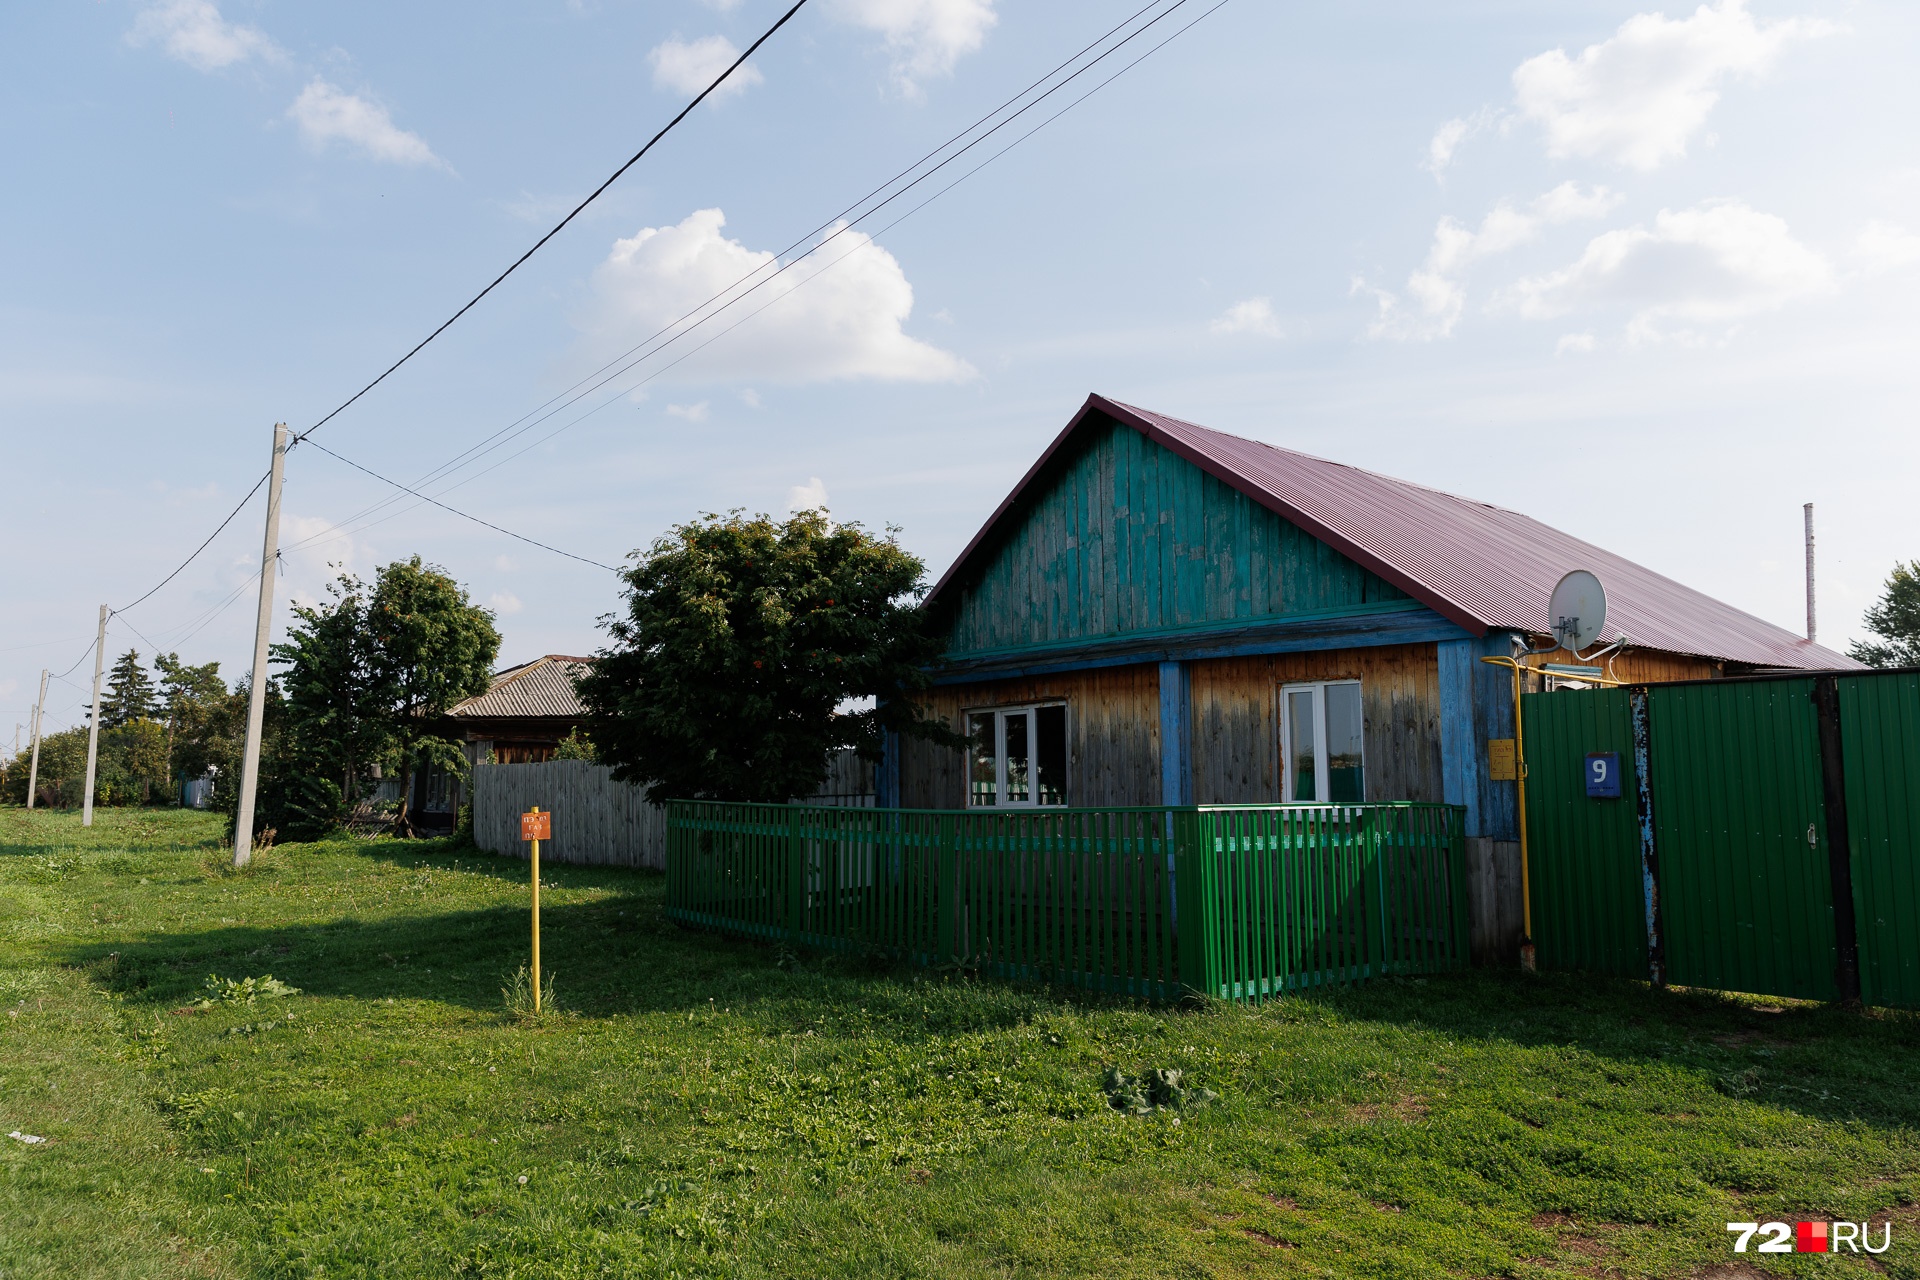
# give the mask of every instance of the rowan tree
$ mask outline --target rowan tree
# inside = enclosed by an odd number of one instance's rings
[[[688,521],[635,556],[625,580],[625,614],[604,620],[614,642],[579,685],[593,743],[614,777],[646,786],[649,799],[700,798],[781,802],[813,792],[826,777],[832,753],[846,747],[878,760],[887,730],[960,745],[950,728],[925,718],[914,699],[928,688],[941,648],[922,607],[924,563],[898,545],[894,529],[876,537],[856,524],[832,524],[824,511],[798,512],[783,522],[736,512]]]

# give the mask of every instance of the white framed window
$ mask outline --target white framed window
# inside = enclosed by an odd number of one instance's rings
[[[968,746],[967,803],[969,807],[1033,807],[1064,806],[1067,802],[1067,709],[1064,703],[1045,704],[971,711],[966,714]]]
[[[1285,779],[1285,799],[1291,803],[1364,803],[1364,721],[1359,680],[1290,684],[1282,686],[1282,745]]]

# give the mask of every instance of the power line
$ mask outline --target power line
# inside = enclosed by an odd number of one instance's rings
[[[556,225],[449,318],[373,380],[311,426],[294,437],[295,442],[303,441],[378,385],[470,310],[566,226],[645,155],[778,31],[806,4],[808,0],[797,0],[790,8],[642,147],[595,189]]]
[[[612,572],[620,572],[616,567],[565,551],[508,529],[448,505],[372,470],[325,447],[309,441],[314,447],[349,466],[443,510],[504,535],[562,556]]]
[[[782,274],[817,253],[860,222],[866,220],[951,164],[1139,37],[1190,1],[1176,0],[1170,6],[1082,67],[1081,67],[1013,114],[871,208],[864,211],[854,221],[812,247],[799,257],[783,264],[744,291],[704,315],[699,314],[759,272],[762,267],[745,275],[660,330],[635,347],[575,384],[576,389],[590,383],[576,393],[570,389],[429,472],[416,485],[430,483],[463,466],[463,460],[472,461],[549,419],[650,357],[659,353],[759,290]],[[822,228],[832,225],[895,184],[900,178],[912,173],[960,140],[972,133],[1165,0],[1154,0],[1084,47],[1052,70],[859,200],[835,218],[822,225]],[[1227,0],[1221,0],[1045,119],[889,223],[877,235],[889,230],[1039,131],[1225,5]],[[573,418],[554,431],[494,464],[439,491],[443,493],[465,486],[608,406],[723,337],[786,295],[778,295],[666,365],[649,373],[646,377]],[[330,455],[401,491],[488,527],[549,550],[558,550],[447,506],[421,492],[329,450]],[[859,244],[795,286],[795,291],[859,250]],[[350,523],[392,503],[395,497],[384,500],[364,509],[343,523]],[[345,536],[355,530],[343,529],[330,534],[317,535],[308,542],[324,541],[335,536]],[[571,558],[599,564],[570,553],[558,552]],[[672,335],[656,345],[649,345],[670,331]],[[637,351],[651,347],[632,360],[625,358]],[[677,328],[690,318],[699,317],[684,328]],[[371,523],[380,523],[392,515]],[[602,377],[611,367],[613,372]],[[794,241],[795,246],[806,238]]]
[[[156,594],[190,565],[232,521],[266,482],[268,475],[264,473],[257,482],[202,543],[178,566],[149,591],[129,604],[110,611],[113,615],[122,614],[139,605]]]

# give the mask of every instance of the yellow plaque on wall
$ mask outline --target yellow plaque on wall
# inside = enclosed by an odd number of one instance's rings
[[[1516,763],[1515,743],[1513,739],[1490,739],[1488,745],[1489,777],[1496,781],[1516,781]]]

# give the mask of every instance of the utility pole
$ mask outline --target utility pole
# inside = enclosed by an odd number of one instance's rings
[[[100,608],[95,650],[96,658],[92,689],[92,702],[89,719],[89,734],[83,805],[83,827],[90,827],[93,819],[94,789],[96,775],[98,739],[101,715],[101,689],[104,664],[104,646],[106,627],[111,611],[104,603]]]
[[[1816,642],[1815,549],[1814,516],[1814,503],[1804,503],[1805,572],[1806,594],[1806,636],[1810,643]]]
[[[250,860],[267,676],[268,650],[277,559],[281,496],[288,434],[285,423],[276,423],[274,429],[257,616],[246,735],[235,828],[234,865],[242,868]]]
[[[37,786],[37,772],[46,690],[49,677],[49,669],[43,668],[39,689],[39,694],[32,719],[32,751],[26,805],[29,810],[33,808]]]

